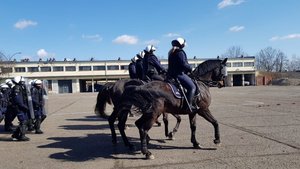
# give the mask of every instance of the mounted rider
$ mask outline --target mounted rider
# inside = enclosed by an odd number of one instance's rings
[[[196,86],[193,81],[187,74],[187,73],[191,73],[192,69],[193,68],[189,65],[185,51],[182,49],[185,47],[186,43],[185,39],[181,38],[177,38],[171,42],[172,46],[172,47],[169,52],[168,61],[168,75],[176,80],[178,80],[183,87],[187,90],[186,94],[186,98],[189,105],[186,106],[191,109],[189,110],[193,112],[197,110],[197,109],[192,103],[194,95],[196,90]]]
[[[136,55],[135,57],[132,58],[130,64],[128,65],[129,75],[131,79],[136,79],[137,78],[136,65],[136,60],[138,59]]]
[[[143,60],[145,53],[146,52],[142,51],[140,52],[135,56],[139,59],[136,60],[136,71],[137,79],[142,80],[144,79],[144,75],[143,64]]]
[[[158,59],[154,54],[154,51],[156,51],[156,48],[152,45],[148,45],[144,50],[145,54],[143,62],[144,76],[145,74],[144,80],[148,81],[157,80],[162,81],[165,79],[159,75],[162,74],[166,73],[166,72],[165,68],[161,65]]]

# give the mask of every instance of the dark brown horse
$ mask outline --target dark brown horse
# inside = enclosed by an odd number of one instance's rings
[[[227,74],[226,67],[227,58],[223,60],[208,60],[199,65],[191,74],[190,77],[195,79],[200,90],[200,94],[195,98],[194,102],[199,108],[197,112],[191,114],[189,110],[183,109],[182,100],[174,97],[170,87],[166,82],[154,81],[144,85],[125,88],[122,98],[121,104],[117,108],[120,113],[119,122],[120,132],[126,144],[130,145],[125,133],[123,130],[127,119],[127,115],[132,105],[134,105],[141,110],[142,115],[135,123],[139,130],[141,143],[141,150],[147,159],[153,159],[154,157],[148,149],[147,145],[149,141],[147,138],[148,132],[159,115],[165,112],[176,114],[182,114],[189,115],[190,126],[191,130],[191,141],[194,148],[200,148],[200,146],[196,139],[195,133],[196,131],[196,113],[211,123],[214,127],[215,136],[214,143],[219,145],[220,141],[219,126],[217,120],[212,115],[209,109],[209,106],[211,102],[211,96],[209,90],[209,84],[213,82],[223,81]]]
[[[96,105],[94,110],[97,115],[103,118],[108,119],[110,128],[111,129],[112,139],[113,144],[117,144],[117,139],[114,124],[118,116],[118,111],[116,111],[115,107],[117,107],[121,102],[121,95],[122,95],[125,88],[126,87],[133,85],[134,86],[139,86],[144,84],[145,83],[139,80],[126,79],[122,79],[115,82],[109,82],[104,85],[99,92],[97,96],[97,100]],[[168,116],[165,112],[163,115],[163,120],[165,128],[165,136],[169,138],[169,139],[173,139],[173,137],[177,131],[179,127],[180,121],[181,123],[181,117],[175,113],[174,116],[177,120],[177,122],[172,132],[168,132]],[[107,103],[111,105],[114,105],[113,111],[110,116],[105,113],[106,106],[106,102]],[[129,148],[134,148],[130,145],[125,143],[125,145],[131,147]],[[132,114],[132,110],[135,111],[140,111],[138,110],[130,109]]]

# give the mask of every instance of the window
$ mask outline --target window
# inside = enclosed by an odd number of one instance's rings
[[[233,67],[242,67],[243,65],[243,63],[241,62],[234,62],[233,65]]]
[[[79,66],[79,71],[91,71],[91,66]]]
[[[111,65],[106,67],[108,68],[106,69],[111,70],[119,70],[119,66],[117,65]]]
[[[229,62],[227,62],[226,65],[227,67],[231,67],[231,63]]]
[[[51,67],[41,67],[40,70],[41,68],[41,72],[51,72]]]
[[[25,67],[15,67],[15,72],[25,72]]]
[[[105,66],[93,66],[93,70],[95,71],[96,70],[105,70]]]
[[[76,67],[74,66],[66,66],[65,69],[65,71],[76,71]]]
[[[253,67],[254,66],[254,62],[244,62],[244,67]]]
[[[54,66],[53,69],[53,71],[64,71],[64,70],[63,66]]]
[[[128,70],[128,65],[121,65],[121,70]]]
[[[48,85],[47,88],[48,86],[48,91],[52,91],[52,80],[47,80],[48,84]]]
[[[28,72],[38,72],[39,71],[38,67],[28,67]]]

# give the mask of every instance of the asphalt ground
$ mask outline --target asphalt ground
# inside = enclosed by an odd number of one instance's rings
[[[197,137],[203,149],[193,149],[190,140],[190,130],[187,116],[182,116],[182,121],[178,132],[175,136],[175,140],[165,139],[163,127],[154,126],[149,133],[151,137],[149,148],[155,157],[155,160],[145,160],[140,151],[138,131],[133,124],[138,117],[129,117],[128,122],[129,127],[126,131],[131,141],[136,145],[137,151],[131,152],[124,146],[120,137],[118,137],[118,146],[112,146],[108,122],[95,116],[93,111],[97,93],[67,94],[49,94],[49,114],[42,126],[44,134],[38,135],[30,132],[26,135],[32,139],[28,142],[11,141],[11,134],[3,132],[3,121],[0,127],[0,169],[80,169],[139,168],[165,168],[176,169],[182,168],[186,169],[197,168],[276,168],[280,169],[287,168],[300,169],[300,86],[250,86],[248,87],[229,87],[221,89],[214,88],[210,89],[212,96],[211,112],[219,122],[221,138],[221,146],[215,146],[213,142],[213,126],[202,118],[197,116]],[[174,117],[169,116],[170,128],[174,126],[176,121]],[[17,121],[13,121],[16,126]]]

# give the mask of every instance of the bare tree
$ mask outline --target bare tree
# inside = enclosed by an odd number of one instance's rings
[[[8,74],[12,72],[12,69],[14,65],[14,62],[12,60],[13,56],[15,56],[17,54],[21,54],[21,52],[17,52],[12,55],[6,55],[2,52],[0,50],[0,74]]]
[[[290,61],[289,60],[288,69],[290,71],[299,71],[300,69],[300,56],[293,55]]]
[[[235,58],[245,56],[248,54],[246,53],[245,53],[243,49],[239,46],[233,46],[229,48],[228,48],[226,52],[220,56],[224,57],[222,58]]]
[[[258,70],[262,70],[270,72],[273,71],[281,72],[285,67],[286,69],[288,61],[286,56],[282,51],[275,49],[271,47],[267,47],[267,48],[260,50],[256,58],[256,65]]]

